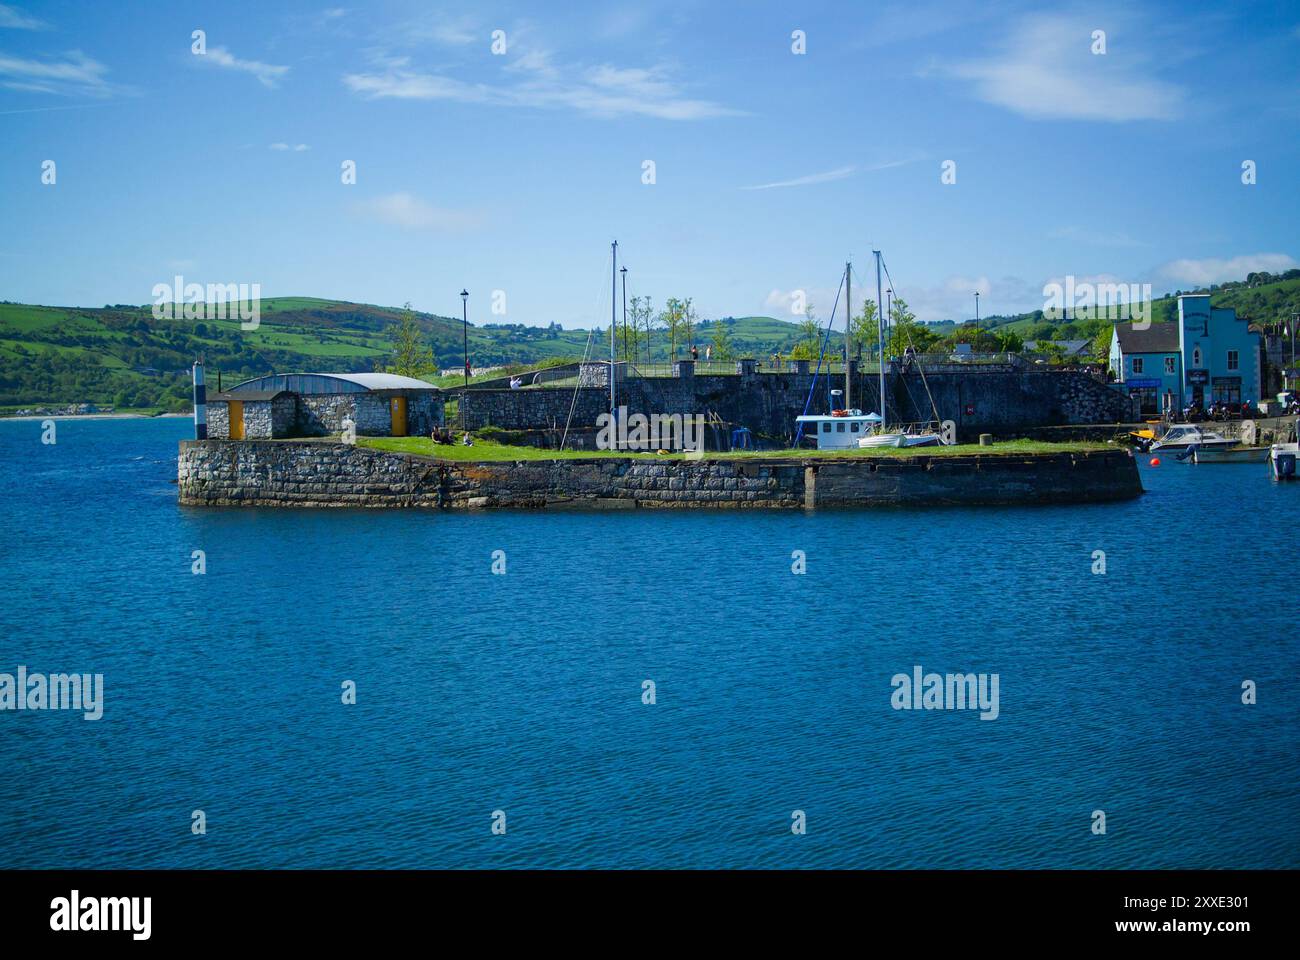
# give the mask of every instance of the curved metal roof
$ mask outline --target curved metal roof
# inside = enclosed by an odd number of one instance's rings
[[[367,392],[381,390],[434,390],[438,388],[428,382],[407,376],[384,373],[294,373],[268,375],[247,380],[229,389],[227,393],[241,393],[287,390],[302,394],[323,394]]]

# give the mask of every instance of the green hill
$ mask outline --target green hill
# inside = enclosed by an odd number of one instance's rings
[[[1261,325],[1273,325],[1285,322],[1300,311],[1300,270],[1291,270],[1279,276],[1266,273],[1254,274],[1245,281],[1212,285],[1208,288],[1182,290],[1154,299],[1151,303],[1151,321],[1168,322],[1177,316],[1177,295],[1189,293],[1210,293],[1212,306],[1235,309],[1238,315]],[[981,326],[1002,331],[1014,331],[1026,340],[1057,340],[1090,338],[1099,329],[1110,326],[1104,318],[1096,318],[1097,310],[1082,310],[1072,313],[1068,321],[1047,315],[1042,310],[1006,317],[991,317],[981,321]]]
[[[205,358],[210,383],[215,385],[220,371],[223,386],[271,371],[351,372],[382,368],[392,359],[391,329],[401,316],[401,308],[299,297],[262,299],[258,329],[243,331],[237,318],[206,320],[154,318],[151,306],[112,305],[101,308],[52,307],[0,302],[0,407],[90,402],[122,408],[187,409],[191,392],[189,366],[199,354]],[[469,327],[469,355],[474,368],[543,363],[582,357],[591,337],[593,354],[602,355],[607,333],[563,329],[558,325],[487,324]],[[798,337],[794,324],[766,317],[726,318],[734,348],[764,356],[775,351],[787,352]],[[462,324],[459,319],[418,312],[415,317],[441,369],[460,369],[462,362]],[[657,330],[652,339],[654,360],[666,358],[666,335]],[[702,323],[696,338],[702,345],[711,339],[709,323]]]

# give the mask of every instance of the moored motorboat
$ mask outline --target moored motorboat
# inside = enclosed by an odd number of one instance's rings
[[[1270,448],[1241,446],[1231,447],[1202,447],[1194,445],[1191,449],[1192,461],[1197,464],[1214,463],[1262,463],[1270,457]]]
[[[1194,445],[1200,450],[1232,448],[1241,445],[1239,440],[1225,437],[1218,433],[1204,430],[1197,426],[1189,424],[1172,425],[1163,435],[1150,444],[1149,451],[1153,453],[1185,453]]]
[[[1300,460],[1300,443],[1292,442],[1272,445],[1269,451],[1270,472],[1275,480],[1292,480],[1297,478],[1297,460]]]

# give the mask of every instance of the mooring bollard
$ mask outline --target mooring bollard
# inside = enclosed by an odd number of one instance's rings
[[[992,434],[986,433],[979,434],[979,445],[983,447],[993,446],[993,438]]]

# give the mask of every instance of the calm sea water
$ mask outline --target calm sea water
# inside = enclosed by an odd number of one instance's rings
[[[193,428],[178,420],[58,422],[57,445],[42,445],[39,422],[0,422],[0,584],[0,671],[99,672],[106,678],[103,720],[62,712],[0,712],[0,863],[36,867],[1294,867],[1300,864],[1300,782],[1295,527],[1300,485],[1273,485],[1264,466],[1142,466],[1149,493],[1136,503],[1074,507],[793,512],[465,513],[190,509],[175,504],[175,444]],[[1001,716],[984,722],[972,711],[894,711],[890,678],[920,664],[928,671],[998,673]],[[1241,704],[1242,680],[1258,683],[1258,704]],[[191,835],[193,810],[206,812],[207,836]],[[356,681],[357,705],[341,704],[342,681]],[[194,549],[206,551],[207,574],[190,573]],[[806,812],[807,835],[791,834],[793,810]],[[791,575],[794,550],[807,554],[807,575]],[[641,703],[644,679],[656,681],[657,704]],[[1106,812],[1106,836],[1089,832],[1096,809]],[[494,810],[506,811],[506,835],[491,834]],[[1107,574],[1092,574],[1093,550],[1105,550]],[[490,573],[495,550],[506,552],[506,575]]]

